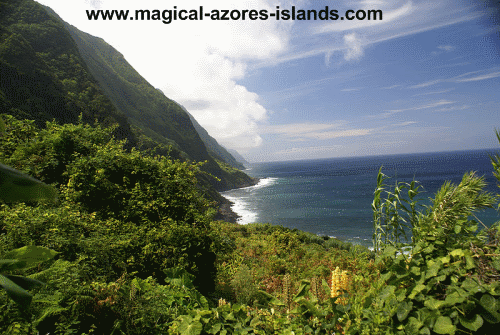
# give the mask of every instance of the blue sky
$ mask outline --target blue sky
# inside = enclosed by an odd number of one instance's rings
[[[499,147],[494,132],[495,127],[500,128],[500,31],[480,1],[441,0],[385,1],[265,1],[150,1],[76,0],[69,9],[66,0],[39,0],[52,8],[67,21],[82,30],[103,38],[121,52],[125,57],[150,83],[164,91],[166,95],[184,105],[220,144],[237,150],[251,162],[474,149]],[[190,9],[201,5],[208,9],[275,9],[277,4],[284,10],[292,7],[322,9],[328,6],[342,13],[349,9],[382,9],[383,21],[231,21],[211,22],[177,21],[167,25],[157,22],[88,22],[84,9],[170,9],[174,6]]]

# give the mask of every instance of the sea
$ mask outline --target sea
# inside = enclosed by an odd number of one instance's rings
[[[478,176],[484,176],[487,183],[486,191],[496,194],[500,193],[498,182],[493,174],[490,155],[500,154],[500,150],[482,150],[376,156],[259,163],[253,164],[244,172],[253,177],[261,178],[259,183],[254,186],[226,191],[221,194],[232,202],[232,210],[240,216],[238,223],[242,225],[255,222],[272,224],[301,230],[324,236],[328,236],[352,243],[372,247],[373,213],[371,209],[378,171],[382,166],[382,172],[392,178],[385,181],[387,185],[392,185],[396,182],[410,182],[416,179],[422,186],[422,192],[419,196],[423,205],[431,205],[430,200],[446,180],[458,184],[466,171],[475,171]],[[487,227],[500,220],[497,209],[487,209],[477,213],[477,218]]]

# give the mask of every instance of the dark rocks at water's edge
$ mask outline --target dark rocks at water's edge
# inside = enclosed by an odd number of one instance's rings
[[[243,188],[257,185],[260,181],[261,180],[260,178],[250,177],[250,181],[246,182],[244,182],[237,188]]]
[[[233,202],[232,202],[227,199],[223,197],[223,201],[220,205],[217,213],[214,218],[214,220],[221,221],[223,221],[233,223],[237,223],[237,221],[240,217],[239,215],[234,212],[231,208],[233,204]],[[240,188],[248,187],[257,185],[261,179],[257,178],[252,178],[252,181],[248,183],[242,184]]]
[[[223,221],[232,223],[236,223],[239,218],[239,216],[233,211],[232,211],[231,207],[233,203],[228,200],[224,198],[225,201],[220,205],[217,213],[214,218],[214,220],[219,221]]]

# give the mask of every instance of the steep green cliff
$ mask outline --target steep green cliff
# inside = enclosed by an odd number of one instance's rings
[[[211,156],[228,164],[232,167],[241,170],[245,169],[244,165],[237,161],[234,156],[230,153],[216,141],[216,139],[211,136],[182,105],[180,105],[183,110],[188,114],[194,127],[207,148]]]
[[[116,138],[128,140],[127,147],[151,148],[159,144],[171,146],[170,155],[174,158],[205,162],[202,170],[209,173],[199,176],[200,184],[210,196],[220,202],[222,198],[215,192],[248,185],[254,183],[253,179],[239,171],[230,173],[216,161],[234,165],[232,155],[221,156],[206,147],[187,113],[177,104],[151,85],[131,67],[120,53],[101,39],[85,33],[64,22],[49,8],[30,0],[0,0],[0,112],[13,115],[19,118],[33,119],[40,126],[53,119],[60,123],[76,123],[81,113],[84,122],[92,124],[96,120],[105,125],[118,124],[115,134]]]
[[[140,129],[145,135],[158,142],[172,145],[188,158],[197,161],[206,161],[202,169],[220,179],[211,178],[207,179],[217,190],[224,190],[252,184],[253,180],[244,174],[229,173],[218,164],[216,160],[219,159],[232,166],[236,161],[229,153],[219,156],[220,146],[206,146],[209,142],[203,141],[202,137],[210,136],[200,125],[197,129],[193,124],[189,114],[179,105],[150,84],[126,61],[122,54],[108,44],[102,39],[83,32],[63,21],[59,18],[74,39],[82,56],[92,74],[118,111],[126,115],[132,125]],[[47,7],[47,11],[58,17],[53,11]]]
[[[125,116],[117,111],[88,71],[87,67],[80,55],[77,46],[62,24],[51,17],[42,6],[32,0],[10,0],[0,2],[0,111],[20,118],[33,119],[40,126],[44,126],[45,122],[54,119],[61,123],[74,123],[78,121],[78,116],[82,114],[84,123],[92,123],[96,120],[105,125],[120,124],[114,135],[118,138],[128,140],[128,147],[136,146],[136,139]]]

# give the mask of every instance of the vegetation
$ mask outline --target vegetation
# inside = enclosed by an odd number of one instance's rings
[[[54,121],[39,130],[32,121],[20,121],[7,115],[5,133],[0,139],[0,160],[16,169],[15,177],[27,172],[32,183],[48,190],[39,194],[51,198],[57,190],[58,202],[4,197],[0,210],[1,286],[6,289],[0,296],[0,332],[12,334],[289,334],[487,334],[500,320],[500,257],[498,224],[481,230],[473,212],[497,204],[498,197],[482,191],[484,180],[468,172],[459,185],[445,184],[435,196],[432,205],[420,211],[416,200],[418,183],[395,183],[393,191],[385,184],[387,178],[380,170],[373,205],[376,252],[331,238],[266,224],[239,225],[213,221],[214,208],[200,194],[195,182],[200,165],[122,148],[124,142],[113,139],[113,128],[80,124],[57,125]],[[500,156],[491,158],[496,176],[500,177]],[[14,184],[2,175],[1,189],[10,190]]]
[[[52,259],[56,253],[49,249],[41,247],[26,246],[21,248],[13,250],[4,255],[4,259],[0,259],[0,286],[5,290],[9,297],[15,301],[21,308],[25,309],[30,303],[32,298],[31,294],[27,291],[31,288],[42,285],[42,282],[26,277],[6,274],[5,271],[29,267],[44,261]],[[44,199],[55,201],[57,200],[55,189],[43,183],[7,166],[0,164],[0,199],[6,201],[33,201]],[[2,119],[0,119],[0,134],[3,134],[5,130],[5,125]]]
[[[119,52],[100,39],[82,32],[64,22],[51,10],[31,0],[0,0],[0,78],[9,79],[0,81],[0,112],[24,119],[34,120],[37,127],[42,128],[49,122],[55,121],[61,124],[77,124],[80,119],[83,123],[94,125],[96,121],[101,125],[109,127],[115,125],[113,134],[117,140],[127,140],[123,145],[127,151],[133,148],[153,154],[161,154],[184,161],[204,162],[197,176],[198,186],[202,194],[221,205],[225,200],[216,192],[252,184],[256,181],[237,169],[229,173],[222,169],[212,156],[234,163],[234,159],[229,153],[221,156],[215,153],[224,151],[212,138],[210,154],[188,115],[179,105],[154,88],[131,67]]]
[[[500,283],[499,279],[500,263],[500,241],[499,222],[490,228],[485,227],[478,233],[479,223],[473,213],[482,208],[493,206],[499,198],[483,191],[484,179],[472,173],[465,173],[460,184],[454,186],[447,181],[436,194],[431,205],[423,212],[416,212],[413,199],[417,192],[414,183],[409,184],[406,200],[401,191],[406,184],[396,183],[393,193],[386,191],[383,183],[385,176],[379,172],[374,208],[376,228],[383,233],[374,235],[374,245],[381,247],[377,257],[377,264],[383,264],[380,279],[365,294],[354,297],[352,312],[353,323],[350,329],[354,334],[471,334],[477,332],[481,334],[494,333],[494,324],[500,323]],[[399,242],[405,225],[413,232],[410,243]],[[379,201],[380,192],[387,192],[387,202]],[[498,177],[498,156],[493,158],[495,173]]]
[[[6,80],[0,80],[0,110],[21,119],[34,119],[39,127],[44,126],[46,122],[55,119],[61,123],[77,123],[80,113],[85,123],[92,123],[96,120],[105,125],[119,124],[113,135],[120,139],[127,139],[129,148],[136,146],[136,140],[124,115],[116,111],[111,102],[104,94],[90,74],[86,65],[80,55],[77,46],[62,24],[52,19],[40,5],[33,1],[21,0],[7,1],[1,0],[0,6],[0,76]]]
[[[212,186],[222,189],[246,185],[254,182],[240,171],[227,153],[203,133],[208,151],[183,108],[146,83],[112,47],[65,24],[31,0],[0,1],[0,77],[9,79],[0,82],[0,109],[6,122],[0,125],[0,334],[407,334],[491,334],[500,320],[500,222],[485,228],[474,214],[481,209],[498,205],[499,196],[484,192],[484,179],[468,171],[458,185],[445,182],[428,207],[418,205],[419,182],[396,182],[391,188],[385,183],[389,178],[379,171],[372,205],[374,221],[374,251],[330,238],[267,224],[238,225],[214,220],[216,202],[222,199]],[[500,181],[500,156],[491,157],[495,177]]]
[[[214,159],[222,161],[234,168],[240,170],[244,170],[245,166],[240,162],[235,159],[230,152],[220,145],[218,143],[215,139],[208,134],[208,133],[185,108],[181,105],[179,105],[188,115],[194,127],[202,140],[205,144],[209,153]]]
[[[195,121],[184,108],[147,82],[126,60],[123,55],[103,40],[94,36],[87,34],[64,22],[51,9],[46,9],[59,22],[63,24],[75,42],[82,57],[88,67],[91,74],[119,112],[124,114],[133,126],[155,142],[165,145],[171,146],[171,152],[179,157],[186,157],[194,161],[205,162],[201,169],[217,178],[201,177],[203,182],[212,185],[216,190],[221,191],[252,184],[254,180],[239,170],[232,174],[228,174],[216,164],[216,159],[220,159],[239,169],[244,168],[200,126]]]

